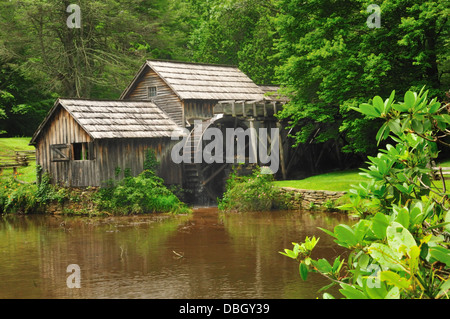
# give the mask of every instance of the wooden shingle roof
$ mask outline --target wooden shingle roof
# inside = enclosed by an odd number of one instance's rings
[[[108,101],[92,100],[70,99],[58,99],[46,118],[36,132],[32,139],[30,144],[34,143],[43,128],[58,107],[63,107],[90,136],[95,139],[122,138],[150,138],[171,137],[173,132],[182,135],[182,130],[172,119],[152,102],[148,101]]]
[[[259,88],[252,80],[235,66],[193,63],[172,61],[148,60],[141,69],[141,73],[147,67],[149,67],[160,76],[181,100],[260,100],[264,99],[264,91]],[[130,87],[121,95],[124,96],[129,92]]]

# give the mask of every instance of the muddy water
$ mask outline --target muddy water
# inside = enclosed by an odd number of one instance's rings
[[[47,216],[4,216],[0,221],[0,298],[46,298],[50,299],[83,298],[109,298],[192,299],[252,298],[273,299],[308,299],[322,296],[317,290],[330,282],[320,276],[312,274],[306,283],[301,280],[298,273],[298,265],[292,260],[278,253],[285,248],[292,248],[291,242],[303,241],[306,236],[319,235],[320,240],[314,257],[330,259],[343,253],[330,237],[316,227],[331,229],[339,223],[350,223],[343,215],[305,212],[221,213],[214,208],[199,208],[190,216],[144,216],[100,218]],[[77,272],[67,272],[68,265],[79,265],[79,288],[68,288],[76,283],[75,276]]]

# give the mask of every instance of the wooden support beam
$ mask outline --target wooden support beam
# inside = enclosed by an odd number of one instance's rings
[[[279,130],[279,143],[280,161],[282,171],[282,175],[284,180],[287,178],[285,162],[284,149],[281,131],[282,127],[281,123],[278,120],[277,123],[277,127]]]
[[[202,182],[204,186],[205,185],[209,183],[209,182],[221,172],[230,164],[226,163],[224,164],[210,176],[209,175],[208,179]]]

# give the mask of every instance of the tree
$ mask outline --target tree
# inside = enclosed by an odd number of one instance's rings
[[[17,62],[17,70],[25,76],[41,84],[41,89],[57,93],[65,97],[102,98],[116,98],[130,81],[145,59],[150,58],[173,58],[183,53],[179,50],[180,39],[187,38],[183,24],[173,20],[181,16],[173,13],[187,12],[173,9],[185,2],[181,0],[163,1],[111,0],[77,1],[81,15],[79,27],[71,25],[72,15],[78,12],[70,7],[73,1],[65,0],[15,0],[2,3],[0,9],[3,15],[1,26],[3,43],[2,56],[11,55]]]
[[[274,58],[273,41],[276,36],[272,18],[277,14],[272,1],[262,0],[231,0],[229,1],[212,1],[201,4],[197,1],[195,6],[200,16],[200,20],[197,26],[192,32],[191,37],[190,47],[193,52],[193,59],[198,62],[214,63],[236,65],[254,81],[259,84],[273,84],[275,80],[274,72],[276,63]]]
[[[422,1],[412,0],[402,1],[386,0],[381,3],[381,28],[369,28],[366,22],[370,14],[365,10],[372,2],[360,0],[324,0],[303,1],[281,0],[276,3],[280,13],[276,19],[276,23],[279,39],[276,43],[277,56],[281,62],[277,74],[286,94],[291,97],[291,101],[280,114],[281,118],[288,119],[296,130],[295,138],[298,143],[312,142],[319,143],[334,139],[338,139],[343,151],[364,154],[374,154],[377,148],[372,142],[381,120],[368,119],[350,111],[351,107],[355,107],[375,95],[388,95],[394,86],[400,93],[421,88],[424,84],[432,93],[442,98],[449,85],[449,79],[447,75],[449,71],[448,22],[449,8],[444,1]]]

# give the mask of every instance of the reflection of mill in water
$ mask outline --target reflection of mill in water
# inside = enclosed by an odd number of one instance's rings
[[[331,229],[339,223],[353,224],[344,215],[316,214],[277,211],[240,214],[219,213],[216,208],[203,208],[185,216],[154,215],[92,218],[88,217],[30,216],[0,221],[0,249],[8,249],[8,254],[2,255],[0,298],[142,298],[315,298],[316,291],[329,283],[326,279],[322,281],[312,278],[301,285],[296,264],[277,252],[290,247],[292,239],[324,235],[317,227]],[[332,259],[342,252],[330,236],[323,236],[316,252],[325,258]],[[81,271],[81,288],[68,288],[66,282],[69,275],[66,271],[70,264],[78,264]],[[63,220],[67,230],[60,226]]]

